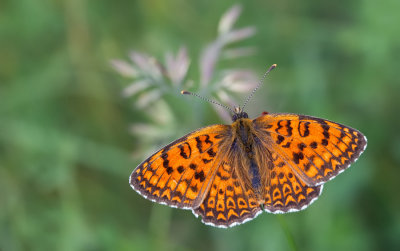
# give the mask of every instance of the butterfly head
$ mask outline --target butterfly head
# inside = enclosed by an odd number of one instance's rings
[[[246,112],[245,113],[241,107],[234,107],[234,114],[232,116],[232,121],[234,122],[239,119],[244,118],[248,118],[248,114]]]

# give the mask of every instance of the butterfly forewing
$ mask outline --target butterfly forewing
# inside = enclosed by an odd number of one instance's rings
[[[215,125],[200,129],[183,137],[163,148],[147,159],[136,168],[131,175],[130,180],[131,186],[139,193],[143,196],[154,201],[172,206],[183,208],[190,208],[197,207],[201,202],[207,191],[215,170],[215,164],[220,141],[229,126],[221,125]]]
[[[333,178],[346,169],[351,163],[355,161],[364,150],[367,142],[365,136],[356,130],[346,126],[326,120],[309,116],[289,114],[269,114],[260,117],[254,120],[255,127],[269,135],[271,140],[270,148],[275,149],[279,156],[307,185],[314,186],[321,184]]]

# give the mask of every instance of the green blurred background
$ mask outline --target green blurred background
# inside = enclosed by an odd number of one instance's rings
[[[166,51],[177,52],[181,45],[186,45],[191,61],[189,78],[198,79],[198,57],[205,45],[215,38],[218,21],[223,13],[233,5],[232,1],[104,1],[65,0],[55,1],[3,0],[0,4],[0,250],[329,250],[400,250],[400,117],[400,62],[400,2],[396,0],[315,1],[307,0],[260,1],[256,0],[242,1],[243,12],[236,27],[253,25],[258,32],[242,44],[257,47],[257,54],[223,63],[226,66],[251,68],[261,77],[268,65],[279,64],[246,109],[252,118],[264,111],[301,113],[326,118],[357,128],[368,137],[368,147],[359,160],[346,172],[327,184],[320,198],[305,211],[279,216],[265,213],[254,220],[231,229],[218,229],[204,225],[188,211],[169,208],[146,201],[129,187],[128,178],[133,169],[155,149],[184,134],[204,125],[223,122],[208,103],[173,94],[166,98],[172,104],[198,104],[207,114],[199,119],[192,105],[177,110],[170,129],[177,132],[152,145],[129,132],[130,126],[139,123],[152,123],[148,112],[131,105],[135,97],[127,99],[121,96],[122,89],[131,81],[121,76],[111,67],[110,60],[117,58],[127,60],[130,49],[145,52],[162,60]],[[245,94],[237,97],[243,101]]]

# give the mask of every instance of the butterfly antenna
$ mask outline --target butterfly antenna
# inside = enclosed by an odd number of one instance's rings
[[[218,105],[225,108],[229,110],[233,113],[235,113],[231,108],[225,105],[223,105],[217,102],[203,97],[199,95],[188,91],[183,90],[182,89],[181,94],[187,95],[191,95],[199,98],[205,101],[209,102],[213,104]]]
[[[263,76],[254,90],[253,90],[245,101],[243,107],[242,105],[242,109],[243,111],[248,102],[253,96],[254,94],[261,85],[268,74],[269,72],[275,68],[276,68],[277,65],[275,64],[273,64],[264,74]]]

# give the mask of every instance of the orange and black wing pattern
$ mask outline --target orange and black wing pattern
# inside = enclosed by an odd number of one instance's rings
[[[185,209],[191,209],[196,216],[200,216],[205,224],[221,227],[229,227],[243,223],[254,218],[264,210],[273,213],[282,213],[298,211],[305,208],[318,198],[322,191],[323,184],[348,168],[366,148],[367,141],[365,136],[357,130],[331,121],[308,116],[291,114],[267,114],[253,120],[245,119],[231,125],[216,125],[203,128],[189,134],[163,148],[139,165],[130,176],[130,184],[141,195],[155,202]],[[239,126],[236,135],[232,125]],[[238,147],[239,140],[243,143],[243,147]]]
[[[271,159],[273,166],[269,173],[268,182],[265,188],[265,199],[264,210],[273,213],[282,213],[299,211],[304,209],[318,198],[322,191],[323,185],[312,186],[308,185],[298,176],[295,173],[285,160],[280,157],[275,151],[271,155]]]
[[[307,185],[316,186],[322,184],[335,177],[349,167],[352,162],[356,161],[361,154],[365,150],[367,143],[367,139],[362,133],[352,128],[327,120],[304,115],[284,114],[270,114],[258,118],[254,120],[255,127],[269,135],[271,140],[270,145],[272,151],[277,153],[293,170]]]
[[[130,183],[133,189],[146,198],[159,203],[175,207],[186,209],[191,209],[199,206],[213,181],[213,177],[215,173],[218,148],[221,141],[229,128],[229,126],[223,125],[213,125],[195,131],[173,142],[160,150],[140,164],[132,173],[130,177]]]
[[[220,227],[229,227],[243,223],[254,218],[262,212],[262,211],[255,197],[253,190],[245,187],[239,178],[235,170],[230,163],[231,161],[227,159],[224,159],[219,166],[216,173],[209,190],[202,204],[192,212],[197,216],[200,215],[202,218],[202,222],[208,225]]]
[[[354,162],[366,148],[367,140],[363,134],[354,129],[331,121],[309,116],[290,114],[267,114],[253,120],[255,129],[263,136],[263,145],[272,153],[271,158],[273,166],[266,189],[266,197],[265,210],[278,213],[296,211],[303,209],[317,198],[322,190],[322,184],[340,174]]]

